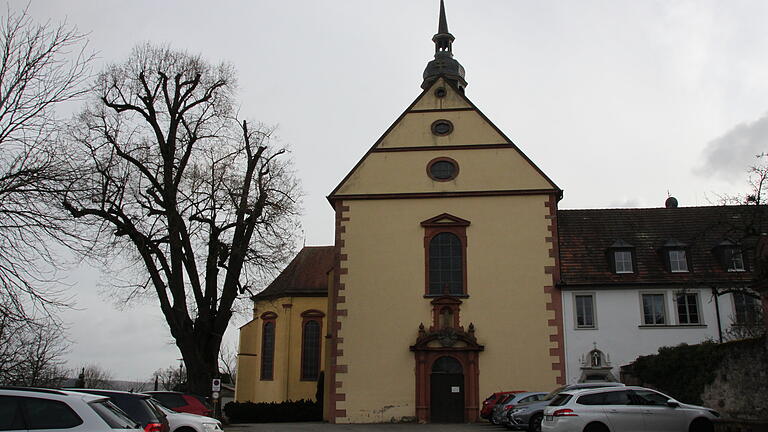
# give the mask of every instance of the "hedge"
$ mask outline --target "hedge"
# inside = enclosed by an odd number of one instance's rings
[[[694,345],[683,344],[672,347],[663,347],[659,348],[658,354],[641,356],[624,369],[639,380],[645,385],[653,387],[685,403],[702,404],[701,396],[705,387],[713,382],[717,372],[726,356],[750,344],[763,343],[761,339],[748,339],[720,344],[710,341]]]
[[[322,405],[314,401],[304,399],[297,401],[273,402],[266,403],[240,402],[229,402],[224,407],[224,411],[226,415],[231,423],[260,423],[283,422],[295,422],[318,421],[322,421]]]

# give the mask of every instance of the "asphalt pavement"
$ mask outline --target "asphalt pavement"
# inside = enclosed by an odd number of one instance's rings
[[[488,423],[464,424],[357,424],[353,425],[345,424],[332,424],[317,422],[306,422],[304,423],[276,423],[254,424],[241,424],[229,425],[224,427],[225,432],[351,432],[496,432],[503,430]]]

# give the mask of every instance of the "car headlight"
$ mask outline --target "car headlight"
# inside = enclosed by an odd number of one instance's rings
[[[710,409],[706,410],[711,414],[716,417],[720,417],[720,413],[714,410]]]
[[[220,423],[203,423],[203,426],[206,431],[221,431]]]
[[[511,416],[512,415],[515,415],[524,413],[528,411],[530,409],[526,408],[515,408],[510,411]]]

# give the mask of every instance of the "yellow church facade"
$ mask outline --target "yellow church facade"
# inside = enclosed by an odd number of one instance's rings
[[[301,314],[311,309],[321,319],[324,338],[321,366],[324,373],[324,419],[334,423],[374,423],[400,421],[439,422],[470,422],[478,420],[481,398],[501,389],[551,389],[564,382],[565,372],[561,299],[555,288],[558,275],[556,219],[561,190],[467,98],[463,67],[452,56],[453,35],[449,34],[442,4],[439,29],[435,37],[435,58],[426,68],[421,93],[328,196],[335,212],[335,243],[328,251],[332,260],[325,274],[327,297],[255,296],[254,320],[241,329],[237,401],[274,401],[314,397],[315,388],[301,381],[301,349],[306,320]],[[265,340],[274,339],[272,381],[263,379]],[[296,268],[280,275],[286,277]]]

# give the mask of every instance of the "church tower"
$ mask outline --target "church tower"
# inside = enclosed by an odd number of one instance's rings
[[[365,154],[328,197],[336,212],[334,280],[329,291],[325,419],[338,423],[370,423],[412,420],[423,422],[477,421],[481,398],[502,389],[551,389],[564,380],[563,336],[560,294],[554,289],[557,277],[556,212],[561,190],[465,96],[465,70],[453,56],[453,36],[448,30],[445,8],[441,0],[434,59],[425,67],[421,93]]]

